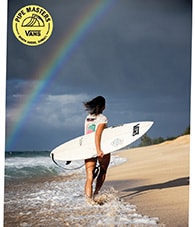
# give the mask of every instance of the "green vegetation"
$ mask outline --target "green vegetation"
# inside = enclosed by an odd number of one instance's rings
[[[187,127],[183,134],[183,135],[187,135],[190,134],[190,127],[191,126]]]
[[[189,128],[188,126],[182,134],[175,137],[168,137],[165,139],[162,137],[155,138],[153,139],[146,135],[148,134],[143,135],[145,136],[142,136],[140,140],[141,140],[140,144],[137,146],[147,146],[161,143],[168,140],[173,140],[180,136],[185,135],[191,134],[190,133],[190,125]]]

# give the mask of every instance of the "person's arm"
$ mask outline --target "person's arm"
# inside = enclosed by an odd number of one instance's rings
[[[104,154],[102,150],[101,149],[101,139],[102,133],[104,129],[106,126],[106,124],[104,123],[100,124],[99,124],[95,133],[95,144],[98,157],[99,157],[103,158]]]

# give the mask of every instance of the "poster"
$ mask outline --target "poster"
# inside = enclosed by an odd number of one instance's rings
[[[116,225],[123,224],[133,224],[132,219],[128,215],[136,205],[139,211],[139,206],[128,200],[128,205],[122,203],[106,204],[100,208],[94,207],[93,211],[85,206],[83,192],[85,177],[85,171],[81,168],[80,172],[73,173],[79,175],[79,181],[71,177],[68,181],[66,177],[72,173],[59,170],[50,160],[49,153],[54,147],[63,142],[83,134],[83,125],[86,114],[82,103],[98,95],[106,97],[106,106],[105,113],[109,120],[109,126],[142,120],[152,120],[156,123],[148,133],[148,137],[154,139],[158,138],[168,139],[182,136],[190,126],[191,65],[192,37],[192,1],[153,1],[123,1],[110,0],[102,1],[41,1],[18,1],[8,0],[7,5],[6,88],[5,167],[4,217],[4,226],[13,226],[13,222],[20,226],[36,226],[41,223],[45,226],[91,225],[98,224],[103,226],[107,223]],[[186,198],[189,186],[187,170],[177,178],[171,176],[160,180],[157,184],[162,184],[179,179],[170,189],[176,191],[184,187]],[[142,218],[146,215],[154,215],[135,211],[135,215],[140,214],[135,221],[141,225],[153,223],[157,226],[163,226],[165,218],[161,218],[162,212],[157,215],[159,222],[152,218]],[[168,218],[173,226],[182,219],[182,224],[187,224],[187,211],[181,211],[176,220],[169,214]],[[96,215],[97,209],[101,209],[103,219]],[[118,206],[122,207],[118,215],[114,209]],[[108,209],[112,213],[107,218]],[[140,187],[146,185],[140,181]],[[72,216],[73,208],[77,208]],[[163,190],[169,190],[168,186]]]

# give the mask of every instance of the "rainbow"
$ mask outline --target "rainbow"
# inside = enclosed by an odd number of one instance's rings
[[[87,5],[87,6],[75,20],[74,20],[70,30],[64,34],[59,42],[55,52],[50,56],[49,56],[45,65],[41,65],[37,70],[35,74],[35,81],[38,81],[32,88],[25,92],[26,94],[24,98],[22,98],[18,106],[17,111],[14,112],[15,120],[11,129],[9,133],[6,138],[6,150],[11,150],[14,148],[15,144],[20,138],[20,132],[26,121],[29,115],[29,113],[32,109],[34,105],[38,102],[41,95],[49,85],[55,78],[55,77],[68,60],[73,53],[76,48],[80,44],[82,40],[86,35],[102,17],[111,7],[115,0],[96,0]]]

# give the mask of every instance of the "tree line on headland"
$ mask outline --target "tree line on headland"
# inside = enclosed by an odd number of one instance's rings
[[[141,140],[140,144],[138,145],[139,147],[143,146],[147,146],[161,143],[165,141],[172,140],[176,139],[177,137],[190,134],[190,125],[189,128],[188,126],[182,134],[175,137],[167,137],[165,140],[163,137],[153,138],[155,139],[150,138],[147,134],[143,135],[140,140]]]

